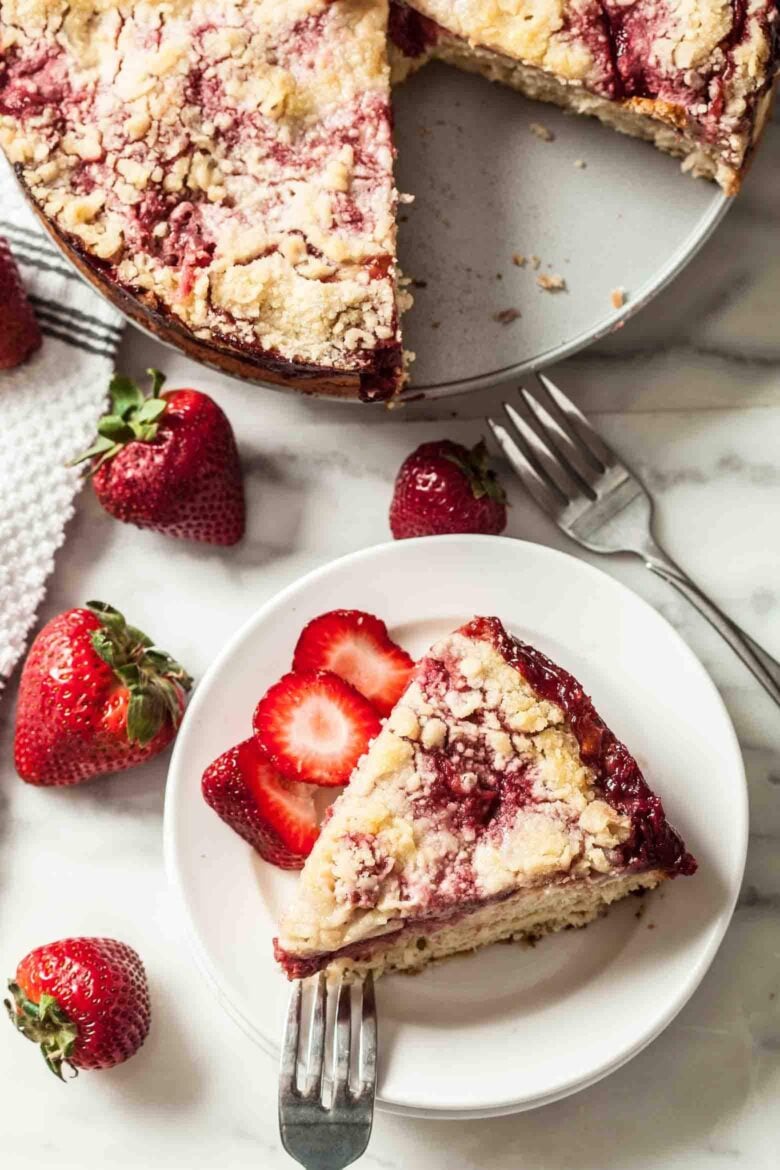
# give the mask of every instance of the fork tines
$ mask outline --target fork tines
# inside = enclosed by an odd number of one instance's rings
[[[279,1089],[279,1120],[283,1144],[292,1157],[315,1170],[326,1163],[328,1168],[344,1167],[357,1158],[367,1147],[371,1129],[376,1082],[377,1054],[377,1026],[373,979],[370,973],[362,984],[329,984],[323,973],[308,985],[313,994],[306,996],[306,985],[298,981],[292,990],[282,1048]],[[353,997],[356,1002],[357,1029],[353,1029]],[[304,998],[311,999],[309,1013],[304,1012]]]
[[[487,420],[494,437],[528,491],[542,508],[558,520],[574,520],[577,514],[619,486],[630,477],[629,471],[605,443],[577,407],[542,373],[537,378],[546,394],[543,400],[524,388],[519,389],[525,410],[524,414],[508,402],[503,403],[509,425],[491,418]]]

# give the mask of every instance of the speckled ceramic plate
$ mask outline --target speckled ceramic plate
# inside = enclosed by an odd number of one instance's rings
[[[165,845],[169,876],[189,926],[195,956],[221,1003],[272,1059],[276,1057],[289,987],[272,960],[271,942],[279,915],[297,879],[266,864],[202,802],[199,777],[214,757],[249,733],[253,708],[266,687],[287,670],[300,628],[316,614],[335,607],[360,607],[380,614],[411,653],[422,653],[433,639],[477,613],[496,613],[518,634],[537,645],[579,677],[614,730],[630,745],[701,865],[695,877],[677,880],[644,900],[641,919],[634,898],[616,906],[608,917],[586,928],[546,939],[535,948],[497,946],[443,963],[415,977],[385,976],[378,985],[381,1045],[379,1104],[391,1110],[427,1116],[482,1116],[535,1107],[584,1087],[620,1066],[658,1035],[692,994],[710,964],[730,918],[743,871],[747,836],[746,785],[736,736],[713,683],[687,646],[657,612],[612,578],[563,553],[515,540],[485,537],[441,537],[383,545],[338,560],[296,582],[263,607],[226,647],[197,688],[176,742],[166,796]]]

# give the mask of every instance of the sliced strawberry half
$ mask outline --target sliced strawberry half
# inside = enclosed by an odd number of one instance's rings
[[[410,656],[389,637],[385,623],[372,614],[357,610],[335,610],[321,615],[309,622],[300,635],[294,654],[293,667],[295,671],[312,670],[330,670],[350,683],[370,701],[381,715],[388,715],[408,684],[414,664]]]
[[[355,765],[381,727],[380,720],[372,704],[351,685],[333,672],[307,670],[287,674],[269,689],[256,708],[254,716],[254,730],[260,744],[278,770],[287,778],[324,786],[338,786],[346,783]]]
[[[311,790],[304,785],[284,779],[276,770],[253,736],[226,751],[207,768],[202,779],[202,792],[205,800],[226,823],[255,849],[267,861],[283,869],[301,869],[319,834],[316,810]]]

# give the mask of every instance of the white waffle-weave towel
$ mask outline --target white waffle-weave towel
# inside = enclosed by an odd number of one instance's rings
[[[84,476],[79,469],[65,467],[68,461],[91,444],[104,403],[123,324],[120,315],[89,288],[45,236],[23,200],[10,169],[0,161],[0,233],[6,237],[19,266],[43,333],[43,345],[26,363],[14,370],[0,372],[0,690],[22,654],[58,550]]]

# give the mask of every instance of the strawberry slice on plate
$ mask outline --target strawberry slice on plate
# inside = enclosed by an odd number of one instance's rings
[[[203,772],[202,791],[205,800],[223,820],[267,861],[283,869],[301,869],[319,834],[317,814],[311,790],[304,785],[283,778],[276,771],[255,738],[250,738],[224,752]]]
[[[256,708],[253,723],[255,734],[261,746],[282,775],[291,780],[303,781],[322,786],[345,785],[355,765],[381,727],[379,716],[369,701],[344,679],[329,671],[306,670],[287,674],[269,689]]]
[[[357,610],[335,610],[323,614],[309,622],[300,635],[294,654],[293,667],[295,671],[330,670],[351,684],[369,700],[381,715],[388,715],[407,686],[414,663],[411,657],[389,637],[385,623],[372,614]]]

